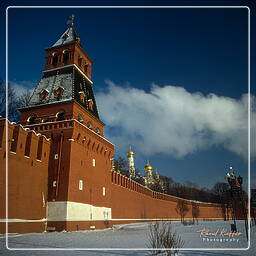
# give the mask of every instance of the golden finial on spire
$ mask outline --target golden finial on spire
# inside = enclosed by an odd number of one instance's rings
[[[134,151],[133,153],[132,149],[131,145],[130,145],[128,153],[127,152],[128,157],[130,157],[134,155]]]

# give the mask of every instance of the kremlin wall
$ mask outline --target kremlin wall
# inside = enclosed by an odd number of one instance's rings
[[[45,49],[46,59],[42,77],[35,89],[27,105],[19,110],[21,114],[19,123],[11,123],[5,119],[0,120],[0,232],[19,233],[53,231],[72,231],[76,230],[108,228],[116,224],[167,219],[172,220],[180,220],[182,216],[176,210],[177,206],[181,204],[188,206],[188,211],[183,215],[184,219],[213,220],[224,219],[232,217],[226,215],[225,205],[197,202],[183,199],[150,190],[146,185],[150,183],[151,171],[149,167],[144,186],[133,180],[135,171],[133,156],[128,155],[130,167],[130,179],[113,170],[114,145],[104,137],[104,123],[100,120],[96,102],[93,91],[93,83],[91,79],[92,61],[82,46],[75,30],[72,16],[69,27],[51,47]]]
[[[83,176],[78,173],[74,172],[69,183],[72,188],[68,194],[68,201],[73,203],[63,205],[66,195],[64,187],[60,189],[59,202],[58,208],[51,205],[54,201],[50,200],[53,195],[48,193],[51,180],[48,170],[52,143],[51,139],[34,131],[17,124],[12,124],[3,119],[0,122],[0,166],[1,170],[0,191],[1,198],[0,219],[0,232],[5,233],[5,181],[4,173],[6,156],[8,158],[8,232],[13,233],[38,232],[51,231],[94,229],[110,227],[115,224],[137,222],[157,219],[180,220],[180,216],[176,211],[178,201],[183,200],[190,210],[184,215],[185,219],[196,219],[201,220],[225,218],[222,205],[198,202],[194,202],[198,208],[198,215],[193,217],[193,201],[183,199],[150,190],[150,189],[111,169],[111,163],[108,154],[98,154],[97,160],[108,163],[108,168],[104,174]],[[70,152],[78,165],[83,161],[85,166],[88,160],[87,151],[97,152],[94,148],[84,144],[82,139],[69,142],[82,153],[78,156],[69,151],[66,152],[67,156]],[[81,126],[78,122],[71,120],[58,123],[57,127],[66,125],[72,129],[77,125]],[[84,190],[79,190],[78,179],[88,180],[88,184],[84,183]],[[8,151],[6,155],[6,145],[5,132],[8,124]],[[70,216],[63,216],[64,212]],[[83,125],[78,131],[83,130]]]

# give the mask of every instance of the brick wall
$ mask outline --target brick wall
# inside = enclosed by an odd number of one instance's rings
[[[15,232],[44,231],[45,225],[46,211],[48,175],[48,167],[50,147],[50,140],[44,136],[37,134],[33,131],[26,129],[19,125],[11,124],[2,119],[0,122],[1,145],[0,150],[0,166],[1,170],[0,181],[0,203],[1,201],[0,210],[0,233],[4,232],[5,226],[4,220],[6,219],[5,208],[5,197],[6,177],[5,173],[6,167],[6,159],[7,157],[8,171],[8,219],[10,220],[9,227],[9,232]],[[6,153],[6,137],[5,139],[6,124],[8,128],[8,150]]]
[[[208,219],[224,219],[225,215],[223,209],[223,205],[199,202],[196,202],[191,200],[187,200],[153,191],[130,179],[114,171],[111,173],[112,189],[111,196],[113,224],[125,222],[132,222],[141,219],[169,219],[173,220],[182,218],[176,210],[177,204],[182,202],[187,205],[188,209],[184,217],[186,219]],[[197,214],[191,209],[195,207],[199,209]]]

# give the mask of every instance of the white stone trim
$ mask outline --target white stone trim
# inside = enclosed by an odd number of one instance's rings
[[[11,223],[14,222],[44,222],[48,220],[45,218],[41,218],[43,219],[28,220],[30,219],[0,219],[0,223],[5,222]]]
[[[105,207],[100,207],[88,204],[74,202],[66,201],[59,201],[57,202],[48,202],[48,221],[98,221],[111,220],[112,217],[111,212],[111,208]]]
[[[67,67],[71,67],[74,66],[86,79],[91,85],[93,84],[92,80],[90,80],[84,72],[75,64],[69,64],[67,65],[58,67],[50,69],[44,70],[43,71],[44,73],[57,70],[62,69]]]

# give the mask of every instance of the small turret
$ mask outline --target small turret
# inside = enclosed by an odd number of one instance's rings
[[[147,160],[147,163],[144,168],[144,177],[145,185],[148,187],[152,184],[154,183],[153,174],[152,176],[153,167],[149,164],[149,160]]]
[[[156,180],[160,180],[160,176],[156,168],[155,176]]]
[[[127,151],[128,162],[129,174],[130,178],[135,178],[135,172],[134,157],[134,153],[131,149],[131,145],[130,148],[128,152]]]
[[[145,176],[149,176],[147,177],[152,176],[152,172],[153,168],[149,163],[149,160],[147,160],[147,163],[144,168]]]

